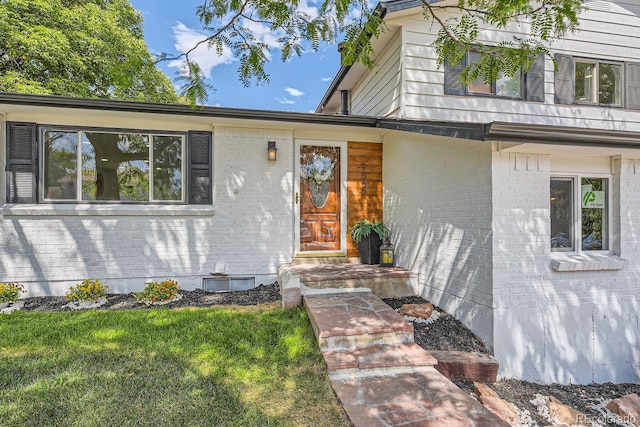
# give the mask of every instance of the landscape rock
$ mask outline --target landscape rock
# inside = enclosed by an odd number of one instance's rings
[[[15,311],[19,310],[24,306],[24,302],[22,301],[16,301],[18,302],[6,303],[0,304],[0,314],[9,314]]]
[[[640,397],[636,392],[631,394],[614,399],[607,405],[607,409],[621,417],[623,422],[625,422],[635,426],[640,426]]]
[[[547,405],[551,419],[562,424],[571,426],[576,425],[592,425],[593,423],[589,420],[585,414],[569,406],[564,404],[553,396],[549,396],[548,399]]]
[[[479,397],[480,401],[484,406],[511,426],[521,426],[522,424],[519,418],[517,408],[512,404],[500,398],[498,394],[487,385],[479,382],[474,382],[474,390]]]
[[[68,308],[72,310],[79,310],[97,308],[102,306],[108,302],[107,297],[103,297],[93,301],[72,301],[62,307],[64,308]]]
[[[408,316],[413,317],[419,319],[429,319],[433,313],[434,307],[431,303],[428,302],[423,304],[403,304],[400,308],[400,314],[404,316]]]
[[[435,368],[446,377],[452,380],[462,380],[482,382],[495,382],[497,378],[497,374],[499,367],[498,362],[491,356],[486,354],[474,352],[430,350],[428,351],[439,361]]]

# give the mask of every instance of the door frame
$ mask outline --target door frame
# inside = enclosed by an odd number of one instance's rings
[[[310,139],[295,139],[294,176],[294,257],[310,257],[346,256],[347,248],[347,174],[348,170],[347,165],[347,155],[348,145],[346,141],[314,140]],[[300,221],[301,217],[300,188],[300,147],[303,146],[319,146],[340,147],[340,228],[341,232],[340,241],[340,249],[336,251],[301,251],[300,246]]]

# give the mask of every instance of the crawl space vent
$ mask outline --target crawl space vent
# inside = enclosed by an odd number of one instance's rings
[[[247,290],[255,287],[255,277],[208,277],[203,279],[203,290],[213,292],[221,292]]]

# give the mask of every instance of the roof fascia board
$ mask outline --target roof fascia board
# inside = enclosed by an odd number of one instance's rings
[[[258,121],[263,120],[294,123],[345,126],[354,126],[364,128],[375,128],[492,142],[534,143],[539,144],[628,148],[640,148],[640,132],[599,129],[591,129],[501,122],[485,123],[474,123],[435,121],[421,121],[363,116],[339,115],[323,115],[319,114],[216,107],[191,107],[187,105],[134,102],[87,98],[76,98],[46,95],[39,95],[0,93],[0,104],[57,108],[64,108],[152,114],[165,114]]]
[[[88,98],[79,98],[43,95],[0,93],[0,104],[6,104],[60,108],[65,108],[155,114],[165,114],[232,119],[253,120],[265,120],[283,122],[313,124],[370,127],[376,127],[377,121],[376,117],[322,115],[311,113],[288,112],[269,110],[259,110],[219,107],[193,107],[186,105],[135,102]]]
[[[386,129],[431,135],[465,139],[483,141],[487,131],[488,125],[481,123],[473,123],[430,121],[415,121],[391,119],[378,119],[378,127]]]
[[[492,142],[507,142],[562,145],[621,148],[640,148],[640,132],[565,127],[494,122],[488,126],[485,140]]]

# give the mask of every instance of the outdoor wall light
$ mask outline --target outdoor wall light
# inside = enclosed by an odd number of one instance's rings
[[[268,161],[276,161],[276,154],[277,150],[275,141],[268,141],[268,149],[267,147],[268,155]]]

